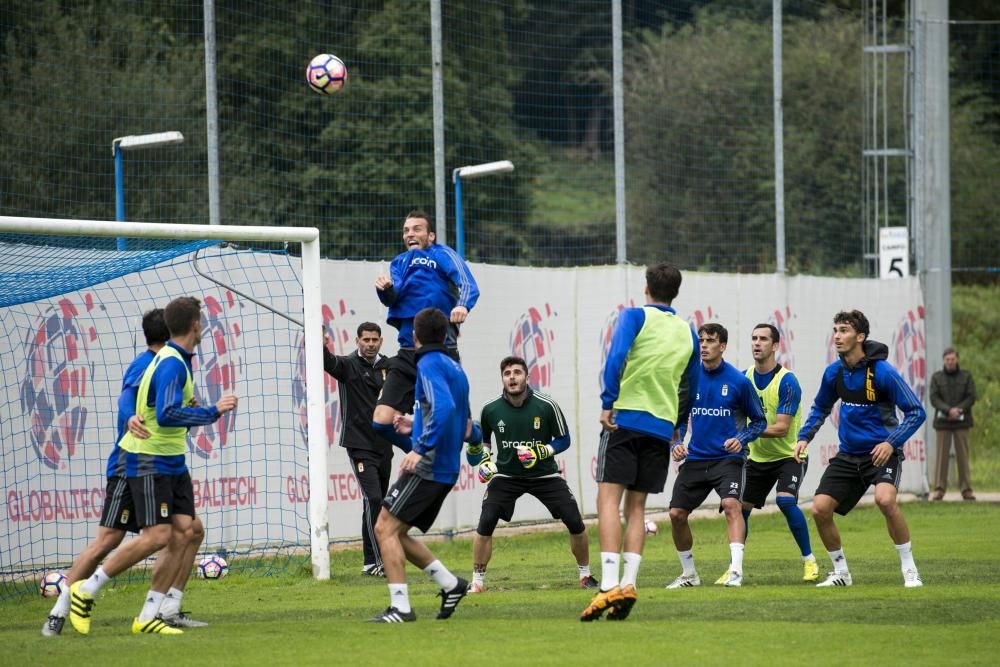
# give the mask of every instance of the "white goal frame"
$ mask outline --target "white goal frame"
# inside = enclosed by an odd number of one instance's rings
[[[308,454],[310,547],[313,578],[326,581],[330,578],[328,508],[326,485],[328,441],[325,426],[325,404],[323,366],[317,360],[322,359],[323,333],[319,230],[313,227],[282,227],[172,224],[6,216],[0,215],[0,233],[63,236],[148,238],[155,239],[282,242],[301,243],[304,336],[306,367]]]

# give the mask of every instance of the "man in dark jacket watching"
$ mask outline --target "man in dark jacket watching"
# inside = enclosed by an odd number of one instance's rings
[[[971,487],[968,438],[969,430],[973,425],[972,407],[976,400],[975,384],[971,373],[959,367],[959,354],[950,346],[943,353],[944,368],[934,373],[931,380],[930,401],[935,410],[934,427],[936,434],[936,449],[937,455],[935,485],[932,500],[939,501],[943,499],[947,487],[951,446],[954,441],[960,489],[964,500],[972,501],[976,500]]]

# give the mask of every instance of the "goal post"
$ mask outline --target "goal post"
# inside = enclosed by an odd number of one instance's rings
[[[90,288],[98,284],[114,284],[108,289],[128,300],[133,294],[151,294],[140,273],[166,266],[164,284],[156,286],[155,297],[137,298],[127,303],[130,320],[123,326],[120,319],[108,327],[109,333],[104,340],[90,327],[90,340],[118,345],[118,355],[109,364],[101,408],[110,415],[113,390],[134,350],[121,342],[126,336],[133,341],[139,320],[133,318],[136,308],[162,307],[171,298],[184,295],[193,272],[176,277],[176,268],[184,257],[204,248],[219,248],[216,264],[237,277],[248,273],[245,265],[278,254],[271,251],[240,255],[240,245],[301,243],[301,271],[295,270],[288,259],[284,267],[286,293],[291,292],[289,316],[265,304],[278,291],[266,270],[253,281],[257,302],[272,312],[266,316],[278,321],[280,315],[294,323],[283,322],[289,329],[282,339],[280,354],[285,367],[294,365],[302,371],[294,376],[294,386],[300,388],[295,417],[278,414],[279,418],[296,424],[275,440],[288,439],[287,431],[302,433],[296,440],[306,440],[308,488],[302,488],[300,474],[282,470],[279,480],[268,480],[262,493],[270,504],[275,497],[284,501],[286,478],[289,497],[308,508],[308,543],[314,579],[330,579],[327,480],[328,433],[326,427],[322,352],[324,344],[320,268],[319,232],[316,228],[171,224],[0,216],[0,292],[9,296],[0,298],[0,315],[4,320],[0,345],[10,347],[38,332],[40,316],[33,317],[11,310],[13,306],[49,299]],[[96,521],[92,505],[98,501],[95,487],[92,501],[73,489],[72,497],[67,490],[69,480],[56,480],[50,497],[37,490],[39,471],[70,477],[75,470],[65,465],[78,437],[76,416],[63,409],[51,429],[57,439],[53,450],[52,440],[41,443],[35,436],[40,430],[38,419],[20,415],[24,423],[20,432],[11,424],[4,425],[4,473],[11,489],[11,476],[26,475],[23,490],[8,490],[4,499],[10,525],[30,514],[36,523],[25,522],[24,529],[13,527],[0,538],[6,548],[19,541],[27,544],[23,557],[8,552],[11,558],[0,573],[4,581],[51,565],[40,561],[45,545],[71,534],[74,554],[79,550],[79,541],[91,534]],[[270,369],[280,353],[262,347],[255,376],[259,403],[281,413],[292,399],[267,395],[269,391],[278,392],[292,385],[294,369]],[[226,528],[221,539],[242,544],[246,534],[262,544],[278,541],[288,545],[289,539],[284,535],[278,540],[255,524],[270,519],[272,510],[268,506],[262,516],[241,515],[239,529]],[[96,469],[104,470],[96,459],[109,453],[114,442],[108,428],[111,417],[104,415],[95,420],[103,424],[100,435],[88,434],[94,453],[82,474],[94,477]],[[8,376],[7,406],[16,400],[15,390],[19,391],[22,413],[26,394],[32,403],[36,395],[22,387],[12,387]],[[62,509],[63,515],[77,519],[53,526],[58,518],[60,502],[83,503],[86,511]],[[272,462],[267,459],[241,462],[245,467],[271,475]],[[257,421],[244,431],[255,438],[271,418],[249,416]],[[223,492],[212,486],[213,497],[222,498],[227,483],[230,496],[235,493],[233,477],[222,477]],[[5,363],[0,372],[17,376],[16,361]],[[297,443],[261,442],[256,447],[288,447]],[[116,250],[115,238],[130,239],[128,250]],[[51,380],[65,388],[70,381],[68,375]],[[29,460],[33,443],[42,462]],[[231,454],[215,449],[220,461]],[[266,331],[259,338],[266,344],[271,338]],[[65,564],[67,553],[59,552],[60,564]],[[44,366],[44,357],[36,355],[37,366]],[[18,409],[7,409],[11,417],[17,417]],[[232,509],[216,509],[224,517]],[[129,331],[115,330],[130,324]],[[145,240],[153,250],[142,248]],[[30,360],[23,363],[24,368],[30,367]],[[262,316],[257,322],[266,327]],[[300,525],[297,534],[304,539]],[[118,369],[119,359],[126,359]],[[202,492],[209,493],[207,483]],[[301,308],[301,319],[295,311]],[[63,459],[56,455],[63,450]],[[80,414],[86,415],[86,405]]]

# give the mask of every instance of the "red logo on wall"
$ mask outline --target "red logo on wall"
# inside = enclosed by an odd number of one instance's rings
[[[76,303],[67,297],[38,315],[26,342],[25,373],[21,385],[20,399],[22,411],[30,420],[30,440],[39,460],[50,469],[65,467],[65,460],[73,456],[82,437],[87,418],[86,397],[94,372],[94,362],[89,359],[89,347],[97,338],[97,332],[90,322],[82,317]],[[84,312],[90,313],[95,306],[92,293],[83,295]]]
[[[205,296],[202,305],[202,315],[204,327],[201,333],[202,339],[192,360],[196,398],[200,407],[209,407],[216,404],[223,395],[234,393],[238,378],[243,371],[243,359],[240,344],[242,333],[240,321],[243,304],[236,300],[232,292],[226,291],[221,300],[213,296]],[[188,448],[200,458],[207,459],[227,444],[229,434],[234,431],[237,409],[227,413],[214,423],[190,428],[187,439]]]
[[[618,304],[612,312],[607,317],[600,331],[599,336],[600,361],[598,375],[598,381],[601,392],[605,390],[604,377],[604,369],[621,312],[626,308],[636,307],[634,301],[630,299],[628,305],[622,304]]]
[[[776,309],[767,321],[776,327],[780,335],[780,339],[775,354],[776,361],[788,370],[794,370],[794,356],[792,350],[795,336],[794,331],[791,326],[791,321],[796,318],[787,304],[784,310]]]
[[[336,311],[325,303],[322,308],[324,332],[328,338],[327,348],[335,355],[345,355],[350,348],[352,333],[342,326],[340,321],[348,314],[354,315],[354,311],[347,308],[343,299],[336,304]],[[304,336],[299,334],[296,341],[297,354],[294,376],[292,382],[292,393],[297,417],[296,425],[305,442],[308,442],[308,423],[305,372]],[[324,372],[325,401],[326,407],[325,416],[328,444],[332,445],[335,441],[335,436],[342,426],[339,405],[339,393],[337,380]]]
[[[924,308],[920,306],[915,310],[909,310],[902,319],[893,335],[891,347],[892,361],[893,365],[918,397],[922,399],[926,386],[926,345],[924,333]]]
[[[511,354],[525,359],[528,369],[528,379],[533,389],[546,389],[552,384],[554,369],[554,357],[552,349],[553,333],[546,324],[546,320],[557,315],[546,302],[542,310],[532,307],[522,314],[515,323],[510,336],[510,346]]]

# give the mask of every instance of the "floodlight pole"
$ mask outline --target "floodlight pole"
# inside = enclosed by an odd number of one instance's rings
[[[456,249],[459,256],[464,258],[464,228],[461,181],[463,177],[467,179],[479,178],[498,173],[510,172],[514,170],[514,166],[510,160],[460,167],[453,170],[453,180],[455,192]]]
[[[181,132],[177,131],[164,132],[142,135],[132,135],[115,138],[112,143],[112,150],[115,163],[116,222],[125,222],[125,208],[123,182],[123,168],[122,151],[143,148],[152,148],[167,145],[183,143],[184,138]],[[117,248],[120,252],[126,249],[126,240],[122,238],[117,238]]]

